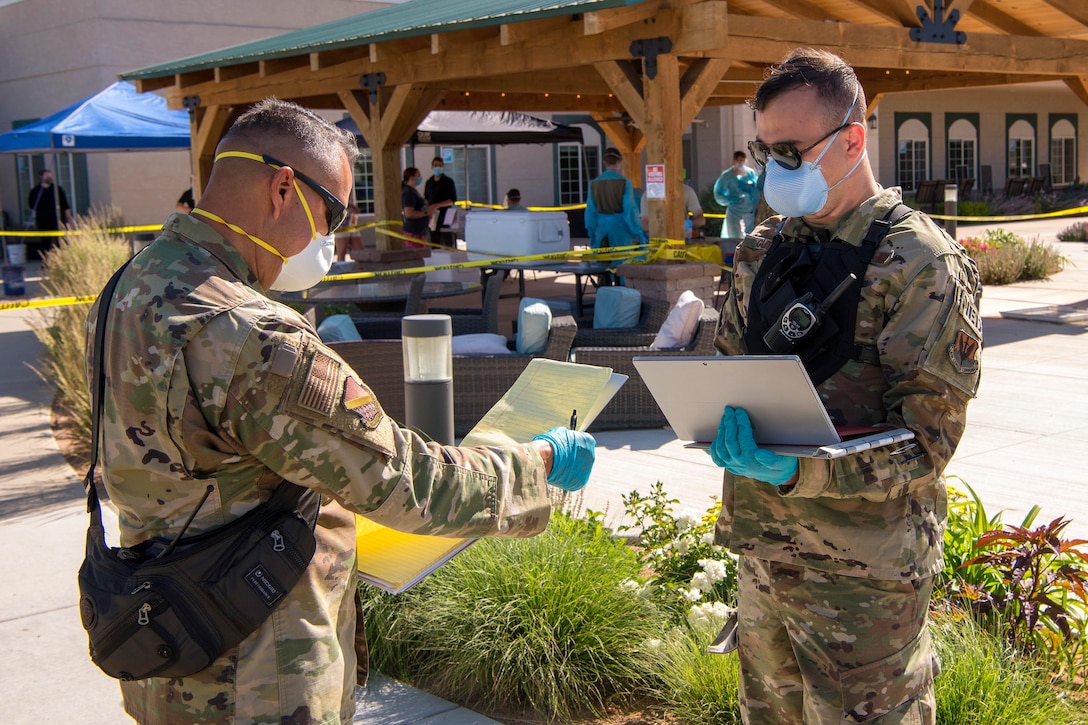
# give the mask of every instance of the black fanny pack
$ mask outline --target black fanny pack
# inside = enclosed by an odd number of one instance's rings
[[[78,575],[81,620],[89,636],[91,660],[109,675],[123,680],[187,676],[206,668],[217,656],[236,645],[259,627],[301,577],[317,548],[314,533],[320,501],[319,493],[284,481],[268,500],[227,525],[183,540],[182,536],[212,488],[207,491],[173,541],[151,539],[133,547],[112,549],[106,545],[94,475],[97,461],[102,400],[105,388],[103,348],[109,302],[123,267],[110,280],[100,297],[93,358],[91,462],[85,481],[90,517],[84,561]]]
[[[85,558],[78,575],[81,621],[89,636],[91,658],[107,675],[124,680],[188,676],[207,667],[215,658],[253,633],[299,580],[315,552],[314,530],[320,495],[285,481],[268,501],[225,526],[183,541],[175,548],[162,539],[152,539],[130,548],[107,548],[95,489],[91,524],[88,530]]]

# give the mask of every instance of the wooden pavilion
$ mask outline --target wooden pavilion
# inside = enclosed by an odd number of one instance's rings
[[[142,91],[163,90],[171,107],[191,109],[194,185],[199,190],[210,169],[215,146],[232,119],[248,105],[271,95],[317,109],[346,109],[359,126],[373,154],[377,219],[400,219],[398,151],[431,110],[504,110],[590,113],[625,158],[624,171],[641,187],[639,154],[645,149],[648,164],[665,164],[667,193],[664,202],[650,203],[651,236],[682,237],[681,134],[704,105],[739,104],[751,96],[765,69],[797,46],[816,46],[839,54],[856,68],[868,96],[870,115],[887,93],[1060,80],[1088,104],[1088,3],[1084,0],[410,0],[367,13],[255,42],[122,74]]]

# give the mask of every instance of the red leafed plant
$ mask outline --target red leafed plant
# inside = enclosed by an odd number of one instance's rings
[[[981,565],[992,568],[1000,577],[1001,586],[989,590],[969,584],[960,594],[970,601],[973,610],[983,615],[995,615],[1005,624],[1005,633],[1012,644],[1025,654],[1046,653],[1062,655],[1075,670],[1083,663],[1069,661],[1071,654],[1074,660],[1081,660],[1085,635],[1084,626],[1088,608],[1088,554],[1079,548],[1088,541],[1080,539],[1064,540],[1061,535],[1070,521],[1060,517],[1047,524],[1033,529],[1011,526],[981,534],[975,548],[984,552],[962,565]]]

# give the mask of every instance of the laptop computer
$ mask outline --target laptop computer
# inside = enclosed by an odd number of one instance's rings
[[[707,447],[716,437],[725,405],[745,408],[752,422],[754,438],[759,446],[784,455],[833,459],[870,449],[913,439],[914,433],[904,428],[889,430],[870,428],[836,430],[799,357],[794,355],[775,356],[681,356],[633,357],[633,364],[678,437],[696,447]]]

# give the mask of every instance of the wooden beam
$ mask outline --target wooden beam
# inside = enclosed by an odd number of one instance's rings
[[[613,95],[605,94],[582,95],[578,94],[553,94],[479,92],[473,91],[467,96],[460,92],[448,92],[439,104],[440,110],[475,111],[514,111],[544,113],[590,113],[595,112],[608,113],[624,111],[623,107]]]
[[[374,131],[371,121],[370,104],[367,93],[356,90],[341,91],[338,95],[344,107],[355,122],[362,136],[367,140]]]
[[[973,4],[974,0],[946,0],[944,4],[946,17],[953,10],[958,10],[960,14],[961,19],[965,16]],[[929,11],[932,13],[932,6]]]
[[[254,74],[259,72],[259,68],[257,63],[243,63],[243,64],[220,66],[214,68],[214,80],[218,83],[223,83]]]
[[[214,150],[235,114],[230,106],[204,106],[196,108],[190,116],[192,176],[194,198],[198,198],[206,185],[214,160]]]
[[[637,165],[637,160],[646,144],[646,138],[642,130],[632,124],[630,120],[621,114],[601,113],[594,113],[590,115],[604,132],[607,137],[626,159],[630,157],[636,159],[632,163]],[[641,189],[641,180],[637,186]]]
[[[1088,104],[1088,75],[1081,75],[1074,78],[1069,78],[1065,79],[1065,83],[1070,89],[1083,103]]]
[[[542,32],[551,32],[558,29],[564,32],[571,32],[571,27],[574,19],[568,15],[550,18],[512,23],[507,23],[500,25],[499,42],[501,46],[515,45],[530,40],[533,36]]]
[[[693,62],[685,72],[679,83],[680,103],[680,127],[685,128],[689,125],[704,105],[709,97],[719,86],[721,79],[732,63],[727,59],[699,59]]]
[[[594,64],[595,68],[612,91],[615,97],[621,104],[637,125],[642,126],[644,122],[644,105],[641,82],[636,87],[636,79],[633,74],[638,65],[636,61],[608,61]]]
[[[388,105],[382,111],[382,135],[385,144],[399,148],[407,142],[423,120],[435,107],[443,95],[443,91],[437,88],[413,86],[398,86],[393,89]]]
[[[158,78],[138,79],[133,82],[138,93],[150,92],[173,86],[175,82],[174,76],[163,76]]]
[[[1083,25],[1088,26],[1088,5],[1081,0],[1041,0],[1046,4],[1063,13],[1073,20]]]
[[[595,35],[603,33],[650,20],[662,9],[660,2],[645,1],[636,5],[630,5],[598,11],[592,11],[583,14],[582,18],[583,34],[588,35]]]
[[[369,57],[369,47],[364,45],[327,51],[312,52],[309,54],[310,70],[315,71],[322,70],[334,66],[364,58]]]
[[[671,53],[657,56],[657,72],[654,78],[644,77],[643,81],[646,101],[645,124],[642,128],[646,138],[646,155],[648,164],[664,164],[665,180],[665,200],[648,199],[649,233],[651,237],[664,237],[670,239],[684,239],[684,207],[682,189],[683,180],[682,175],[683,163],[682,144],[683,128],[679,114],[675,109],[681,107],[679,65],[678,58]],[[638,176],[641,182],[641,169]]]
[[[840,22],[847,19],[839,15],[834,15],[820,7],[804,0],[764,0],[767,4],[781,11],[789,16],[821,22],[835,21]]]
[[[885,94],[881,92],[874,93],[871,95],[866,91],[867,106],[866,109],[866,120],[876,112],[880,101]]]
[[[864,6],[872,12],[888,21],[892,25],[904,27],[920,27],[921,22],[916,13],[917,2],[910,0],[852,0],[856,4]]]
[[[304,68],[309,70],[310,66],[309,54],[258,61],[258,75],[263,78],[277,75],[285,72]]]
[[[999,8],[984,0],[976,0],[971,7],[971,17],[1002,33],[1006,33],[1010,35],[1031,36],[1042,36],[1041,32],[999,9]]]

